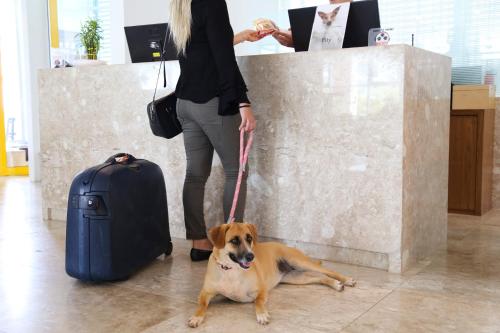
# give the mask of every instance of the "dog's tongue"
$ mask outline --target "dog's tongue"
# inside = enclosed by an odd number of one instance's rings
[[[251,263],[245,262],[240,262],[240,264],[243,268],[248,269],[250,267]]]

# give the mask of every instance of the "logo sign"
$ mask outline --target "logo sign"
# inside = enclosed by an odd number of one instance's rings
[[[374,46],[389,45],[391,38],[389,31],[390,31],[394,30],[392,28],[388,29],[376,28],[374,28],[369,30],[369,37],[368,35],[369,46]]]

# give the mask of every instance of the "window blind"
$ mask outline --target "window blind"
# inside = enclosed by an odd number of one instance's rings
[[[415,46],[431,51],[451,56],[453,65],[453,82],[458,83],[469,83],[473,84],[496,83],[498,96],[500,92],[500,0],[407,0],[378,0],[382,27],[395,29],[391,32],[391,44],[398,44],[402,43],[411,45],[413,34]],[[289,24],[287,10],[293,8],[312,6],[328,3],[328,0],[278,0],[271,6],[268,0],[255,0],[255,6],[249,6],[247,1],[241,0],[231,0],[227,2],[233,11],[233,18],[238,28],[242,29],[248,26],[249,16],[256,17],[264,16],[274,19],[280,27],[287,28]],[[261,42],[245,46],[247,53],[269,53],[290,51],[279,46],[271,39],[266,39]],[[245,18],[244,24],[238,25],[240,16]],[[265,7],[265,11],[260,9]]]
[[[492,83],[497,85],[497,96],[500,95],[500,87],[498,83],[500,72],[500,0],[443,0],[439,1],[431,0],[410,1],[392,0],[379,0],[379,6],[382,28],[395,28],[391,35],[392,43],[411,43],[412,33],[415,38],[415,46],[435,52],[447,55],[452,58],[453,70],[453,82],[459,84],[475,84]]]
[[[111,45],[111,34],[112,30],[111,25],[111,0],[97,0],[96,9],[97,18],[100,20],[103,31],[103,39],[101,42],[101,48],[99,54],[99,59],[110,63],[112,55]]]

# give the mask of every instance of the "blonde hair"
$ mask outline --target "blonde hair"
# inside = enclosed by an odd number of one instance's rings
[[[192,21],[191,6],[192,0],[171,0],[170,5],[170,18],[169,23],[170,31],[170,35],[176,47],[179,54],[185,54],[187,44],[191,36],[191,25]]]

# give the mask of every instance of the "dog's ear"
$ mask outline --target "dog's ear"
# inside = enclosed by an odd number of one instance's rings
[[[337,16],[341,8],[340,6],[338,7],[335,9],[334,9],[332,13],[335,18],[336,14]]]
[[[327,14],[325,12],[319,11],[318,14],[320,18],[325,19],[327,18]]]
[[[253,241],[255,244],[258,240],[258,238],[257,227],[253,224],[248,224],[248,228],[250,232],[251,236],[252,234]]]
[[[208,235],[209,239],[212,243],[215,248],[220,249],[224,248],[225,244],[225,239],[226,233],[228,229],[231,226],[228,224],[224,224],[217,226],[210,229]]]

